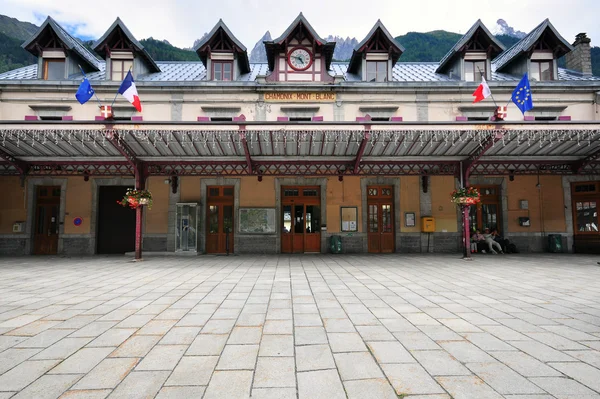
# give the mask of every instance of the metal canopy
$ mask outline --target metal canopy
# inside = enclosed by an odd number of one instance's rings
[[[123,124],[31,123],[3,123],[0,128],[0,175],[18,175],[25,171],[25,175],[133,175],[135,167],[140,162],[147,165],[150,175],[192,175],[207,176],[230,175],[319,175],[457,175],[462,161],[467,164],[474,175],[505,174],[600,174],[600,126],[596,123],[510,123],[485,125],[469,123],[432,123],[428,124],[396,123],[328,123],[292,124],[248,122],[205,124],[161,123]]]

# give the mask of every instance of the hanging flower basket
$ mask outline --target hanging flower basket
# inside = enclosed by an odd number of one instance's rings
[[[480,194],[477,189],[473,187],[467,188],[461,188],[452,192],[451,197],[451,202],[456,203],[454,204],[462,205],[466,206],[475,205],[480,202]]]
[[[138,207],[146,205],[150,210],[152,205],[152,196],[150,191],[146,190],[128,189],[126,193],[121,201],[117,201],[117,203],[123,206],[129,206],[130,208],[135,209]]]

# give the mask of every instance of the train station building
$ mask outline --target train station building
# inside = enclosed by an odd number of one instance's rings
[[[0,254],[53,254],[80,255],[150,251],[185,253],[329,253],[329,236],[341,236],[343,253],[462,252],[464,231],[497,229],[523,252],[546,252],[549,235],[560,235],[563,252],[600,252],[598,210],[600,191],[600,78],[591,74],[590,39],[584,34],[567,41],[547,19],[508,50],[478,20],[439,62],[402,62],[403,47],[379,20],[363,37],[348,63],[333,61],[335,43],[324,40],[301,13],[279,37],[264,43],[268,63],[250,64],[246,47],[221,19],[195,49],[198,61],[174,62],[154,60],[119,18],[93,46],[93,54],[50,17],[22,47],[39,58],[37,64],[0,74]],[[143,106],[140,113],[120,95],[112,107],[112,116],[102,113],[98,104],[110,105],[130,68]],[[449,200],[452,192],[462,186],[478,187],[482,202],[465,213]],[[525,72],[529,77],[534,108],[522,114],[510,98]],[[116,204],[133,187],[150,191],[153,203],[134,210]],[[98,96],[81,106],[74,96],[83,78],[82,69]],[[473,95],[484,75],[494,96],[473,105]],[[507,115],[502,119],[494,111],[508,103]],[[563,56],[567,67],[558,66]]]

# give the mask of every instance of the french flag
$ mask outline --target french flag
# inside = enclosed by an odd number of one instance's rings
[[[135,83],[132,76],[131,71],[128,71],[127,75],[121,84],[118,92],[122,95],[135,107],[138,112],[142,111],[141,103],[138,94]]]

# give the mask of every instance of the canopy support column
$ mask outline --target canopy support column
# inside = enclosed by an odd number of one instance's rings
[[[369,140],[371,136],[370,129],[371,131],[371,127],[370,123],[365,125],[365,130],[364,137],[362,140],[358,150],[357,153],[354,163],[353,173],[354,175],[358,174],[360,163]]]
[[[142,244],[143,224],[142,226],[143,218],[143,206],[136,206],[136,221],[135,244],[135,260],[138,261],[142,260]],[[143,164],[142,162],[138,162],[135,167],[135,188],[138,190],[144,190],[145,188],[146,178],[148,174],[148,169],[147,165]]]
[[[470,226],[469,219],[470,217],[469,206],[461,205],[462,213],[463,224],[463,228],[464,246],[463,259],[469,260],[471,259],[470,242]],[[469,187],[470,166],[472,165],[468,162],[464,163],[461,163],[461,169],[460,171],[464,189]]]

